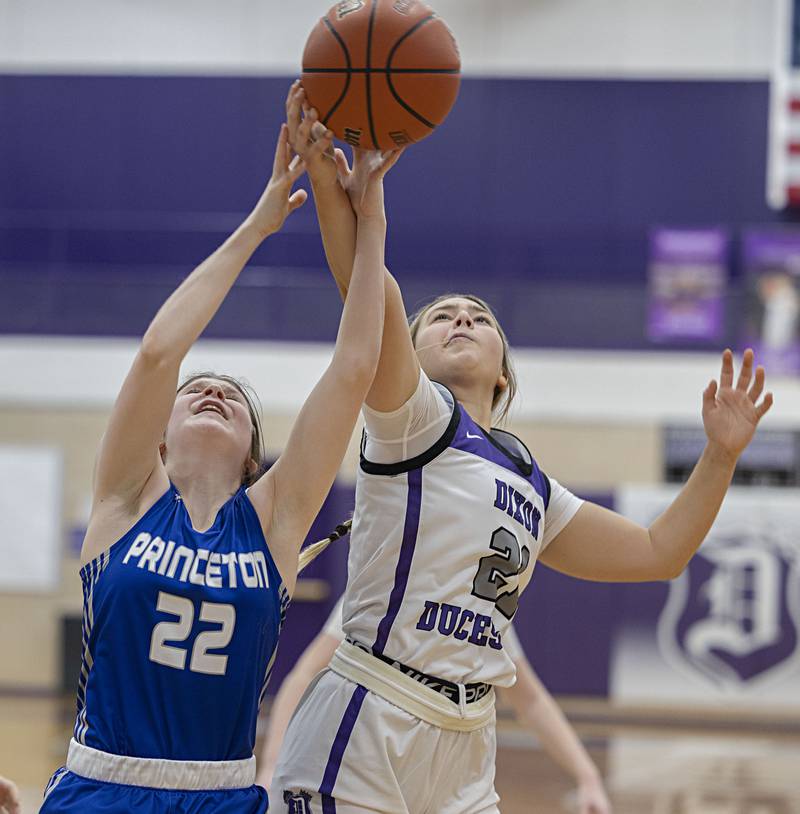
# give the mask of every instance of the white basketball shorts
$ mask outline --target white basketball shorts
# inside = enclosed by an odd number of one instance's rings
[[[384,814],[499,814],[498,797],[494,789],[496,741],[494,715],[484,727],[468,733],[443,729],[416,717],[365,688],[328,669],[319,674],[306,691],[290,723],[280,753],[270,792],[270,811],[285,814],[356,814],[360,812],[380,812]]]

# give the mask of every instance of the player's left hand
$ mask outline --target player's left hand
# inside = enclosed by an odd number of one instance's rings
[[[751,440],[759,422],[773,404],[773,395],[769,391],[759,403],[765,382],[765,372],[763,366],[758,366],[753,373],[754,354],[750,348],[744,352],[740,373],[734,387],[733,353],[729,349],[723,352],[719,387],[715,379],[711,381],[703,394],[703,421],[709,444],[735,462]]]
[[[611,814],[612,810],[601,779],[594,781],[582,783],[577,790],[577,814]]]
[[[248,219],[251,224],[256,227],[263,238],[279,230],[290,213],[304,204],[308,196],[304,189],[299,189],[292,193],[292,187],[305,171],[305,162],[299,158],[295,157],[288,141],[288,126],[282,123],[275,150],[272,175],[265,190]],[[323,138],[311,148],[313,154],[330,146],[330,139]]]
[[[21,805],[18,791],[16,785],[11,781],[0,776],[0,811],[3,814],[21,814]]]

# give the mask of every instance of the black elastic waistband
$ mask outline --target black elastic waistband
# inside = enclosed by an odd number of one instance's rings
[[[402,663],[383,654],[374,652],[371,648],[348,637],[347,641],[351,644],[372,655],[423,685],[441,694],[458,705],[460,701],[459,694],[459,685],[448,680],[426,674]],[[492,688],[490,684],[480,682],[464,684],[466,703],[473,703],[484,697]]]

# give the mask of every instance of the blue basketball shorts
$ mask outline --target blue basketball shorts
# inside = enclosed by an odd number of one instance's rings
[[[129,814],[133,812],[144,814],[263,814],[268,810],[268,797],[265,789],[255,785],[246,788],[196,791],[187,791],[168,789],[158,789],[87,779],[62,768],[53,775],[45,791],[45,798],[39,814]]]

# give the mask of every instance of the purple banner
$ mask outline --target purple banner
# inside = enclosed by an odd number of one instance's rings
[[[741,338],[741,347],[753,347],[758,361],[766,366],[771,374],[800,374],[800,229],[749,230],[743,237],[743,265],[747,276],[748,298],[747,314]]]
[[[729,234],[723,229],[679,229],[657,228],[650,233],[650,259],[648,269],[649,296],[648,337],[653,342],[692,341],[717,342],[722,336],[724,324],[723,296],[728,274],[727,266]]]

